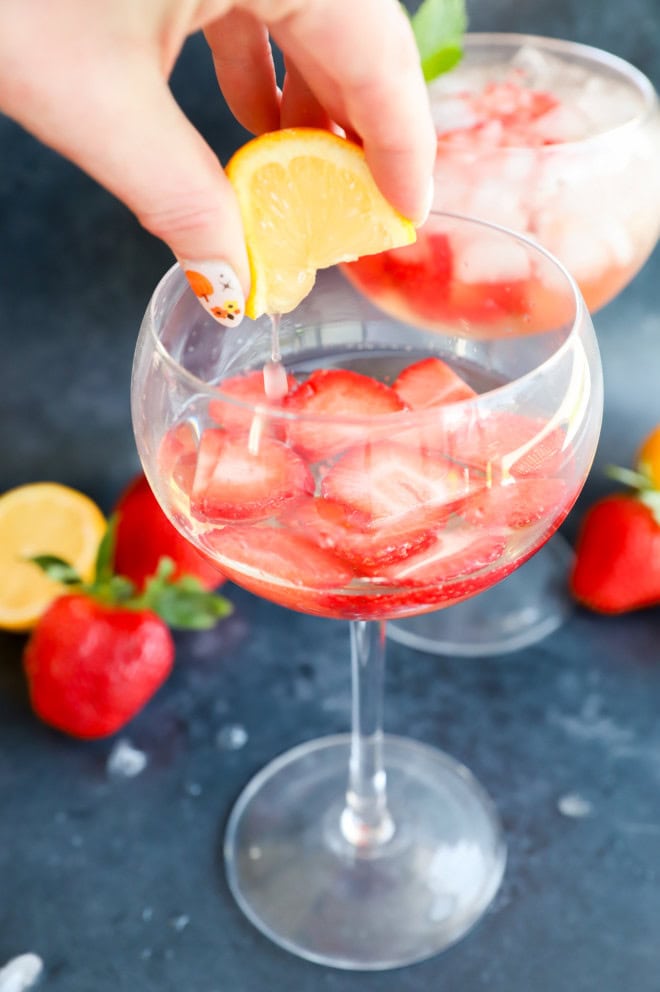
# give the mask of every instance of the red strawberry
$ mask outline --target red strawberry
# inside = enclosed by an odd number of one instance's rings
[[[283,606],[305,612],[324,615],[323,603],[326,595],[349,584],[354,576],[353,568],[329,550],[324,550],[304,537],[276,527],[264,526],[234,525],[226,527],[207,536],[208,543],[221,558],[223,571],[245,588]]]
[[[234,398],[237,402],[233,403],[220,399],[210,401],[208,409],[209,415],[223,427],[242,428],[248,431],[255,414],[252,408],[258,404],[277,409],[281,407],[281,403],[275,402],[267,397],[264,386],[264,371],[260,369],[224,380],[217,386],[221,393]],[[273,432],[279,437],[283,436],[283,424],[267,421],[269,430]],[[286,375],[289,392],[295,389],[298,380],[292,375]]]
[[[228,432],[218,429],[208,429],[201,435],[191,495],[191,513],[198,518],[215,521],[253,520],[265,518],[314,491],[314,480],[302,459],[290,448],[276,439],[262,435],[254,440],[251,433]]]
[[[530,306],[528,291],[529,283],[527,279],[510,279],[490,282],[461,282],[457,281],[453,283],[450,304],[445,313],[447,319],[468,321],[477,324],[493,324],[504,321],[509,322],[511,317],[519,317],[528,313]]]
[[[599,501],[585,515],[577,541],[575,562],[570,581],[573,594],[584,605],[598,612],[614,614],[653,605],[660,605],[660,424],[645,438],[637,453],[635,470],[609,466],[608,475],[630,487],[628,495],[613,495]]]
[[[25,648],[24,663],[33,709],[43,721],[73,736],[88,739],[115,733],[139,711],[170,674],[174,658],[174,644],[167,625],[197,629],[209,627],[231,611],[227,601],[208,592],[191,576],[172,582],[173,562],[163,558],[156,573],[138,595],[129,579],[115,574],[112,566],[116,521],[114,517],[99,551],[95,582],[85,586],[67,563],[49,555],[33,559],[52,577],[70,586],[73,591],[56,599],[39,620]]]
[[[466,501],[484,483],[470,478],[467,469],[463,469],[439,455],[415,448],[385,441],[355,447],[338,460],[325,476],[322,483],[322,495],[365,515],[370,521],[384,527],[396,520],[398,527],[408,521],[411,527],[417,528],[424,520],[429,528],[435,527]]]
[[[582,523],[576,546],[576,556],[570,582],[573,595],[584,605],[597,612],[615,614],[660,603],[660,512],[631,495],[614,495],[602,499],[589,509]]]
[[[385,563],[402,558],[431,542],[434,538],[427,519],[422,518],[416,528],[406,516],[399,518],[386,518],[382,526],[378,521],[374,523],[364,514],[332,500],[311,497],[295,507],[288,517],[283,520],[283,524],[323,548],[330,549],[347,561],[358,571],[371,573]]]
[[[449,293],[453,268],[451,247],[448,236],[443,232],[421,230],[414,244],[375,255],[362,257],[358,261],[344,265],[344,270],[350,280],[377,302],[382,302],[385,309],[399,310],[403,301],[406,310],[425,318],[436,319],[441,315]]]
[[[174,578],[192,574],[205,588],[213,589],[225,581],[216,564],[204,556],[178,532],[160,507],[145,476],[139,474],[122,494],[115,508],[117,523],[115,555],[115,567],[118,572],[131,580],[139,588],[143,588],[148,578],[155,574],[161,557],[169,557],[174,563]]]
[[[168,430],[160,442],[157,458],[158,476],[168,483],[168,493],[171,511],[175,513],[182,509],[188,510],[190,493],[192,489],[198,448],[197,433],[190,422],[186,421],[174,426]]]
[[[437,357],[432,356],[415,363],[403,369],[394,382],[392,387],[403,402],[413,410],[428,408],[472,398],[477,395],[474,390],[443,361]]]
[[[569,486],[562,478],[531,478],[512,479],[506,484],[496,485],[485,489],[462,510],[463,517],[471,523],[484,527],[499,527],[522,528],[546,519],[550,523],[560,516],[564,516],[567,509],[569,493]]]
[[[296,390],[285,398],[284,405],[288,412],[321,418],[307,422],[303,420],[289,423],[288,439],[302,455],[312,461],[321,460],[351,445],[356,440],[362,440],[370,430],[369,419],[404,410],[405,405],[390,387],[372,378],[350,370],[338,369],[317,369]],[[323,423],[325,417],[365,419],[363,423]],[[374,429],[384,433],[388,428],[374,425]]]
[[[465,577],[469,579],[476,572],[487,567],[502,557],[506,547],[506,538],[500,534],[482,534],[465,528],[446,531],[428,548],[412,555],[404,561],[395,563],[383,570],[382,576],[395,586],[431,584],[437,586]]]
[[[568,456],[564,448],[566,435],[562,426],[552,427],[545,420],[505,411],[495,411],[477,419],[467,416],[461,419],[450,437],[446,439],[446,452],[449,456],[499,478],[500,472],[517,477],[558,475],[565,466]]]
[[[113,734],[137,714],[170,674],[174,658],[174,645],[170,632],[162,620],[149,610],[130,610],[97,602],[84,595],[66,595],[56,600],[41,618],[27,645],[24,660],[33,710],[44,722],[75,737],[95,738]]]

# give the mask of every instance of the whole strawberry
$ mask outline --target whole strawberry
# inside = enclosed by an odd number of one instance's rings
[[[131,580],[139,588],[143,588],[148,578],[154,574],[162,557],[169,557],[174,564],[173,578],[189,575],[196,577],[203,587],[210,590],[216,588],[225,580],[217,566],[210,559],[206,558],[178,532],[159,505],[145,476],[140,473],[129,485],[121,495],[114,511],[118,521],[116,534],[115,567],[118,572]]]
[[[610,614],[618,614],[660,603],[660,466],[660,426],[645,439],[638,454],[636,471],[619,468],[611,468],[608,474],[629,486],[629,493],[611,495],[599,501],[586,512],[577,541],[575,562],[570,580],[571,589],[577,600],[594,611]]]
[[[99,551],[95,581],[86,586],[66,563],[48,555],[33,559],[52,577],[71,586],[73,591],[56,599],[39,620],[23,652],[32,708],[44,722],[74,737],[89,739],[112,735],[138,713],[171,673],[175,650],[169,626],[193,629],[208,628],[231,611],[227,601],[204,590],[196,578],[188,577],[173,581],[174,563],[163,557],[156,573],[139,592],[131,581],[114,573],[112,562],[115,524],[113,520]]]

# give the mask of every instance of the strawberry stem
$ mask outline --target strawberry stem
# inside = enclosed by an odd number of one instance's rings
[[[649,478],[645,475],[639,472],[619,466],[609,465],[605,469],[605,474],[610,478],[638,491],[644,491],[651,488],[651,484]]]

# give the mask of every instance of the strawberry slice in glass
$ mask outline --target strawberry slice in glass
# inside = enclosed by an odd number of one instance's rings
[[[354,577],[354,571],[346,561],[303,536],[275,526],[240,524],[209,532],[204,541],[222,566],[223,574],[234,579],[250,591],[286,607],[309,613],[328,615],[324,606],[325,595],[344,588]]]
[[[222,380],[218,385],[218,391],[238,401],[233,403],[222,398],[211,400],[208,405],[209,415],[223,427],[243,428],[248,431],[255,416],[254,407],[258,405],[278,411],[281,407],[282,403],[268,397],[265,391],[263,369],[259,369]],[[268,431],[281,439],[285,433],[282,424],[269,419],[265,409],[263,416]],[[286,380],[289,392],[293,391],[298,384],[295,376],[287,373]]]
[[[290,448],[276,439],[262,434],[252,449],[252,436],[247,432],[231,432],[212,428],[204,431],[200,439],[191,493],[191,514],[198,519],[215,521],[252,520],[264,519],[314,491],[314,480],[305,462]]]
[[[430,356],[408,366],[401,371],[391,386],[404,403],[412,410],[424,409],[473,398],[478,394],[445,362],[436,356]]]
[[[399,536],[398,541],[402,542],[406,533],[414,535],[425,529],[432,533],[481,488],[485,482],[462,467],[437,454],[391,442],[383,441],[357,446],[338,459],[322,480],[321,491],[324,497],[342,504],[351,510],[365,515],[371,527],[388,528]]]
[[[402,411],[407,408],[391,387],[371,377],[346,369],[316,369],[293,393],[285,398],[284,409],[301,417],[287,427],[287,439],[303,456],[312,461],[325,459],[359,441],[366,435],[381,432],[385,437],[389,428],[366,424],[368,419]],[[354,422],[342,424],[341,417],[352,418]],[[305,415],[319,417],[319,421],[305,420]],[[356,423],[362,416],[366,419],[364,424]]]
[[[440,586],[464,577],[472,579],[478,571],[501,558],[506,548],[506,537],[501,533],[486,534],[466,528],[456,528],[442,533],[430,547],[410,556],[406,560],[392,564],[382,570],[381,576],[395,586],[422,585]]]
[[[374,522],[365,514],[333,500],[320,498],[309,498],[295,506],[294,510],[283,520],[283,524],[323,548],[330,549],[353,566],[359,573],[370,574],[384,564],[404,558],[412,552],[430,544],[434,538],[434,529],[426,518],[421,517],[417,523],[405,517],[390,517]]]
[[[554,521],[563,506],[569,507],[570,490],[566,480],[559,478],[533,477],[513,478],[506,484],[498,485],[484,489],[462,512],[462,516],[469,522],[482,527],[494,527],[501,526],[517,529],[526,527],[543,520]]]

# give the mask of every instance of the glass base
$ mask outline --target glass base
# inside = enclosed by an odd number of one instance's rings
[[[468,657],[479,657],[513,652],[539,642],[564,624],[574,608],[568,589],[567,581],[573,559],[572,547],[556,533],[535,555],[503,581],[470,599],[444,609],[401,620],[388,621],[386,628],[388,638],[411,648],[435,654]]]
[[[394,836],[387,842],[362,852],[346,841],[339,827],[349,771],[350,734],[310,741],[282,755],[265,767],[246,787],[229,817],[224,850],[228,883],[240,907],[256,927],[278,945],[307,960],[337,968],[361,970],[386,970],[430,957],[458,940],[482,915],[498,889],[507,859],[497,816],[489,798],[467,769],[440,751],[408,739],[386,736],[384,745],[388,806],[395,824]]]

